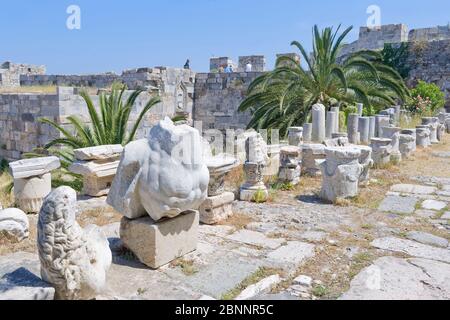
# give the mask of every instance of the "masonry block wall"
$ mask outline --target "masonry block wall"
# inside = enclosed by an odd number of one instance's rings
[[[245,129],[251,118],[249,112],[243,113],[238,112],[238,107],[245,97],[247,92],[247,88],[254,79],[262,74],[261,72],[240,72],[238,73],[198,73],[196,77],[193,116],[194,120],[203,122],[203,129],[217,129],[221,130],[230,129]]]
[[[21,75],[41,75],[45,74],[46,70],[45,66],[39,66],[27,64],[17,64],[9,62],[4,62],[0,67],[0,87],[16,87],[20,86],[20,79]]]

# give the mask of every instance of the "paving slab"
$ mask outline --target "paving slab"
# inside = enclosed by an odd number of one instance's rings
[[[415,211],[418,200],[414,197],[391,196],[387,196],[382,202],[379,207],[379,211],[401,214],[411,214]]]
[[[328,233],[320,231],[307,231],[301,234],[300,233],[300,238],[308,241],[315,242],[320,242],[324,240],[328,235]]]
[[[390,251],[401,252],[409,255],[415,257],[422,258],[450,263],[450,250],[446,249],[439,248],[424,244],[414,241],[396,238],[394,237],[387,237],[385,238],[380,238],[375,240],[370,244],[374,247],[381,249]]]
[[[425,200],[422,204],[422,208],[428,210],[434,210],[439,211],[447,207],[448,205],[448,203],[446,202],[434,200]]]
[[[450,211],[446,212],[441,216],[441,219],[448,220],[450,220]]]
[[[424,195],[430,195],[435,193],[438,189],[435,187],[426,186],[409,184],[398,184],[393,186],[392,186],[390,190],[392,192],[404,193],[408,193]]]
[[[339,298],[342,300],[446,300],[450,299],[450,269],[448,264],[431,260],[421,259],[403,259],[392,257],[383,257],[374,261],[374,264],[364,269],[352,280],[349,290]]]
[[[41,280],[40,275],[40,264],[38,256],[34,254],[22,252],[0,257],[0,300],[53,300],[55,291],[49,284]]]
[[[444,238],[436,236],[432,234],[427,233],[423,232],[414,231],[410,232],[405,236],[410,240],[413,240],[421,243],[424,244],[445,248],[447,248],[449,244],[448,240]]]
[[[434,218],[436,216],[437,212],[433,210],[416,210],[415,213],[415,215],[425,218]]]
[[[315,253],[315,246],[311,244],[302,242],[295,241],[287,242],[287,245],[283,246],[278,249],[271,252],[267,255],[267,260],[277,266],[290,269],[293,266],[299,266],[309,258],[313,257]]]
[[[226,239],[251,245],[256,246],[260,246],[264,248],[275,249],[279,248],[284,242],[285,244],[285,239],[279,238],[270,238],[266,237],[263,233],[258,232],[244,229],[234,233],[226,237]]]

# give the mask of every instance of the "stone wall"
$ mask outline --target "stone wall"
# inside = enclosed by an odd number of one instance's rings
[[[39,66],[27,64],[17,64],[9,62],[4,62],[0,67],[0,87],[16,87],[20,86],[20,79],[21,75],[41,75],[45,74],[46,70],[45,66]]]
[[[261,72],[238,72],[236,73],[198,73],[196,76],[193,117],[195,121],[203,121],[203,129],[217,129],[221,130],[230,129],[245,129],[251,118],[249,112],[243,113],[238,112],[239,104],[245,99],[247,88],[254,79],[262,74]]]
[[[253,55],[251,56],[240,56],[239,59],[238,72],[242,72],[246,70],[246,66],[249,62],[252,66],[251,72],[262,72],[266,71],[266,60],[264,56],[260,55]]]
[[[409,34],[408,41],[430,41],[450,39],[450,25],[446,25],[448,26],[439,26],[428,28],[419,29],[415,29],[411,30]]]
[[[407,60],[407,64],[411,69],[407,82],[409,86],[415,86],[419,80],[423,80],[429,82],[437,84],[446,94],[446,105],[448,109],[450,106],[450,40],[441,40],[439,41],[433,41],[422,43],[415,43],[413,42],[409,44],[409,54]]]
[[[72,115],[80,117],[85,123],[89,123],[89,116],[83,99],[79,96],[77,88],[67,87],[57,87],[57,94],[0,94],[0,157],[9,160],[16,160],[21,158],[23,153],[30,152],[35,148],[43,146],[53,139],[59,137],[59,132],[50,126],[39,122],[39,118],[49,118],[67,129],[72,130],[67,118]],[[179,112],[185,112],[192,113],[193,97],[193,79],[189,73],[185,73],[186,84],[178,82],[180,74],[171,72],[163,72],[165,83],[159,90],[162,102],[151,109],[144,119],[137,133],[137,139],[147,136],[152,126],[166,116],[172,117]],[[138,97],[130,117],[129,127],[135,122],[140,112],[151,97],[152,93],[144,92]],[[91,97],[97,107],[98,105],[99,97],[96,95]],[[124,98],[127,98],[131,91],[127,91]]]

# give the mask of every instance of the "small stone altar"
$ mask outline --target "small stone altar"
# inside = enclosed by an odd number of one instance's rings
[[[399,144],[399,148],[403,158],[407,159],[408,158],[412,155],[412,153],[416,151],[416,129],[405,129],[401,131],[400,135]]]
[[[10,172],[14,180],[14,195],[17,206],[26,213],[38,213],[42,205],[44,199],[51,191],[51,171],[60,168],[60,160],[56,157],[43,157],[39,158],[23,159],[9,164]]]
[[[391,139],[381,138],[372,138],[370,147],[372,148],[372,158],[374,162],[374,166],[377,167],[382,167],[390,163],[391,161],[392,145],[392,141]]]
[[[108,194],[110,188],[118,167],[120,160],[121,153],[123,152],[123,147],[120,145],[105,145],[73,150],[76,160],[69,168],[70,171],[83,176],[83,194],[94,197],[100,197]]]
[[[240,201],[254,201],[257,195],[259,201],[266,201],[268,197],[268,191],[263,179],[265,168],[267,165],[268,160],[267,151],[267,146],[264,140],[260,134],[255,134],[246,139],[246,161],[244,164],[244,169],[246,180],[244,184],[240,188]]]
[[[121,221],[120,236],[124,245],[132,251],[140,261],[152,268],[156,269],[196,249],[197,245],[199,214],[197,210],[206,199],[209,180],[209,173],[205,158],[210,155],[205,148],[205,144],[197,129],[184,125],[175,126],[169,118],[165,118],[151,129],[148,138],[134,141],[125,146],[119,166],[107,199],[107,203],[124,216]]]
[[[223,154],[207,159],[206,163],[210,174],[210,180],[208,188],[208,196],[199,208],[200,216],[200,222],[211,225],[219,222],[225,220],[233,214],[232,209],[232,204],[235,199],[233,192],[226,192],[224,189],[224,181],[227,174],[233,169],[238,166],[238,161],[234,157]]]
[[[370,170],[373,166],[374,162],[372,158],[372,148],[368,146],[364,146],[360,145],[362,146],[354,146],[357,148],[361,151],[361,154],[359,158],[359,162],[362,166],[362,169],[361,174],[359,178],[359,183],[363,185],[367,185],[369,181],[370,175]]]
[[[426,125],[420,125],[416,127],[416,146],[419,147],[424,148],[428,148],[431,144],[431,131],[430,126]]]
[[[299,147],[291,146],[281,148],[280,155],[280,167],[278,177],[279,181],[283,183],[289,183],[293,185],[297,185],[300,181],[301,171],[301,150]]]
[[[422,120],[422,125],[426,125],[429,126],[430,130],[430,140],[431,144],[435,144],[439,143],[438,137],[438,133],[437,133],[439,125],[439,119],[436,117],[423,117]]]
[[[337,147],[335,148],[325,148],[326,160],[322,161],[320,165],[321,167],[323,180],[322,181],[322,188],[320,194],[321,198],[327,201],[334,202],[338,199],[342,198],[342,199],[354,197],[358,194],[358,185],[361,174],[363,170],[363,166],[359,162],[361,151],[355,147]]]
[[[392,149],[391,154],[391,160],[393,163],[397,163],[401,161],[402,157],[399,146],[400,146],[400,136],[401,128],[397,127],[384,127],[382,128],[383,138],[391,139],[391,145]]]

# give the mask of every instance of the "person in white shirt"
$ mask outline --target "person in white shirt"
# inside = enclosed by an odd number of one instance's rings
[[[246,65],[245,70],[247,72],[251,72],[252,70],[252,65],[249,61]]]

